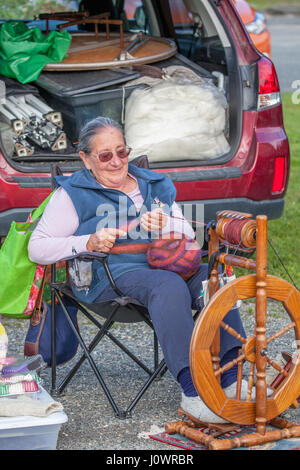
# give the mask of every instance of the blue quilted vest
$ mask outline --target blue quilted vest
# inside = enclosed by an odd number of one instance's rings
[[[170,179],[151,170],[139,168],[129,163],[129,173],[136,177],[144,200],[144,205],[141,211],[137,214],[133,201],[125,194],[117,190],[103,187],[91,174],[87,169],[75,172],[70,176],[57,176],[55,179],[57,187],[62,186],[71,198],[79,218],[79,226],[75,234],[78,236],[92,234],[104,227],[118,227],[123,225],[124,221],[130,222],[140,216],[143,211],[152,210],[162,203],[167,207],[171,207],[176,198],[176,190]],[[108,265],[115,281],[121,274],[143,268],[149,269],[145,253],[137,254],[121,254],[108,256]],[[74,293],[78,299],[91,304],[109,284],[105,271],[101,263],[95,260],[92,265],[92,282],[89,288],[84,290],[77,290],[73,287]],[[127,243],[151,242],[150,235],[144,232],[139,232],[139,226],[131,236],[135,238],[120,238],[116,240],[116,244]]]

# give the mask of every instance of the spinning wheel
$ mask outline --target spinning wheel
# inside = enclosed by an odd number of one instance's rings
[[[245,425],[251,425],[256,423],[256,408],[257,402],[251,400],[251,394],[255,377],[256,362],[255,343],[260,333],[259,326],[254,335],[245,339],[240,337],[237,332],[223,322],[224,317],[237,301],[255,297],[256,291],[256,275],[247,275],[230,282],[218,290],[203,311],[195,326],[191,344],[190,357],[190,362],[193,380],[198,393],[206,404],[215,413],[230,422]],[[287,409],[296,399],[300,393],[300,361],[296,361],[289,373],[269,357],[267,348],[263,348],[263,361],[268,363],[286,377],[282,384],[266,401],[266,412],[265,419],[269,421]],[[274,340],[294,328],[295,340],[299,340],[300,330],[300,292],[284,280],[273,276],[267,276],[266,283],[266,291],[267,297],[283,303],[284,307],[290,316],[291,322],[288,326],[267,337],[266,342],[267,346]],[[214,360],[212,356],[212,351],[214,340],[220,328],[224,328],[228,333],[242,341],[243,345],[238,358],[234,361],[214,370]],[[228,399],[218,381],[220,374],[237,363],[239,366],[241,378],[243,365],[246,360],[250,365],[250,371],[248,383],[249,392],[246,400],[241,400],[238,385],[235,399]]]
[[[267,274],[267,216],[258,216],[254,222],[250,215],[223,210],[209,229],[209,266],[212,267],[209,282],[210,299],[196,322],[190,346],[190,368],[196,390],[207,406],[215,413],[230,423],[242,425],[256,425],[256,432],[232,439],[217,439],[212,435],[208,435],[196,428],[204,425],[188,415],[192,422],[180,421],[166,424],[166,431],[170,433],[178,432],[213,449],[229,449],[235,447],[255,445],[291,437],[300,436],[300,427],[279,417],[281,413],[294,404],[300,393],[300,362],[297,355],[290,361],[288,370],[273,360],[268,350],[274,341],[286,334],[294,333],[294,339],[299,349],[300,337],[300,291],[284,280]],[[253,334],[244,339],[223,319],[239,300],[245,300],[254,297],[256,301],[256,313]],[[267,333],[267,299],[281,303],[289,318],[289,323],[272,334]],[[240,341],[241,345],[238,358],[220,367],[220,332],[222,328],[229,334]],[[240,277],[219,288],[218,262],[255,270],[257,274],[251,274]],[[228,398],[220,384],[221,374],[237,364],[238,370],[235,398]],[[219,241],[226,245],[240,247],[246,252],[251,252],[256,248],[256,262],[249,259],[220,252]],[[273,393],[267,397],[266,368],[267,364],[281,374],[281,379],[273,382]],[[249,370],[246,397],[241,394],[243,372],[246,364]],[[215,425],[218,437],[223,426],[223,433],[232,428],[232,424]],[[267,422],[281,429],[267,431]],[[213,429],[214,425],[209,425],[209,430]],[[185,414],[181,409],[179,414]]]

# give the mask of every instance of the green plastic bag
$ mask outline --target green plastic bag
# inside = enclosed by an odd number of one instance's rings
[[[4,22],[0,27],[0,74],[8,77],[17,79],[19,82],[24,84],[36,80],[44,67],[47,63],[56,62],[61,62],[65,57],[71,41],[71,35],[66,31],[59,32],[57,31],[51,31],[46,37],[38,27],[28,28],[24,22],[16,20]]]
[[[36,271],[38,265],[29,260],[27,248],[30,237],[50,198],[54,191],[42,202],[40,206],[31,213],[31,222],[12,222],[9,232],[0,250],[0,314],[7,317],[15,318],[30,319],[30,315],[24,313],[27,305]]]

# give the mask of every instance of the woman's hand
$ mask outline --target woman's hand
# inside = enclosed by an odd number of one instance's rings
[[[95,251],[100,252],[109,253],[112,247],[114,246],[117,236],[122,236],[123,238],[127,234],[124,230],[112,228],[103,228],[90,236],[88,241],[86,247],[88,251]]]
[[[159,208],[158,208],[151,211],[145,213],[141,218],[141,225],[146,231],[151,232],[162,230],[162,228],[166,226],[168,219],[166,214]]]

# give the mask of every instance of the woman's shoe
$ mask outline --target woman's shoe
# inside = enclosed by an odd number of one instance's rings
[[[210,423],[228,423],[228,422],[211,411],[205,404],[199,396],[189,397],[182,393],[181,408],[184,411],[188,414],[200,421]],[[235,382],[227,387],[223,389],[225,394],[229,398],[235,399],[236,395],[236,388],[237,382]],[[242,380],[241,391],[241,400],[246,400],[248,391],[248,384],[246,380]],[[267,396],[270,396],[274,392],[271,388],[267,388]],[[252,391],[252,399],[255,399],[255,386]]]
[[[204,403],[199,396],[193,397],[189,397],[183,394],[182,392],[181,408],[183,411],[200,421],[210,423],[228,423],[226,421],[212,412]]]

